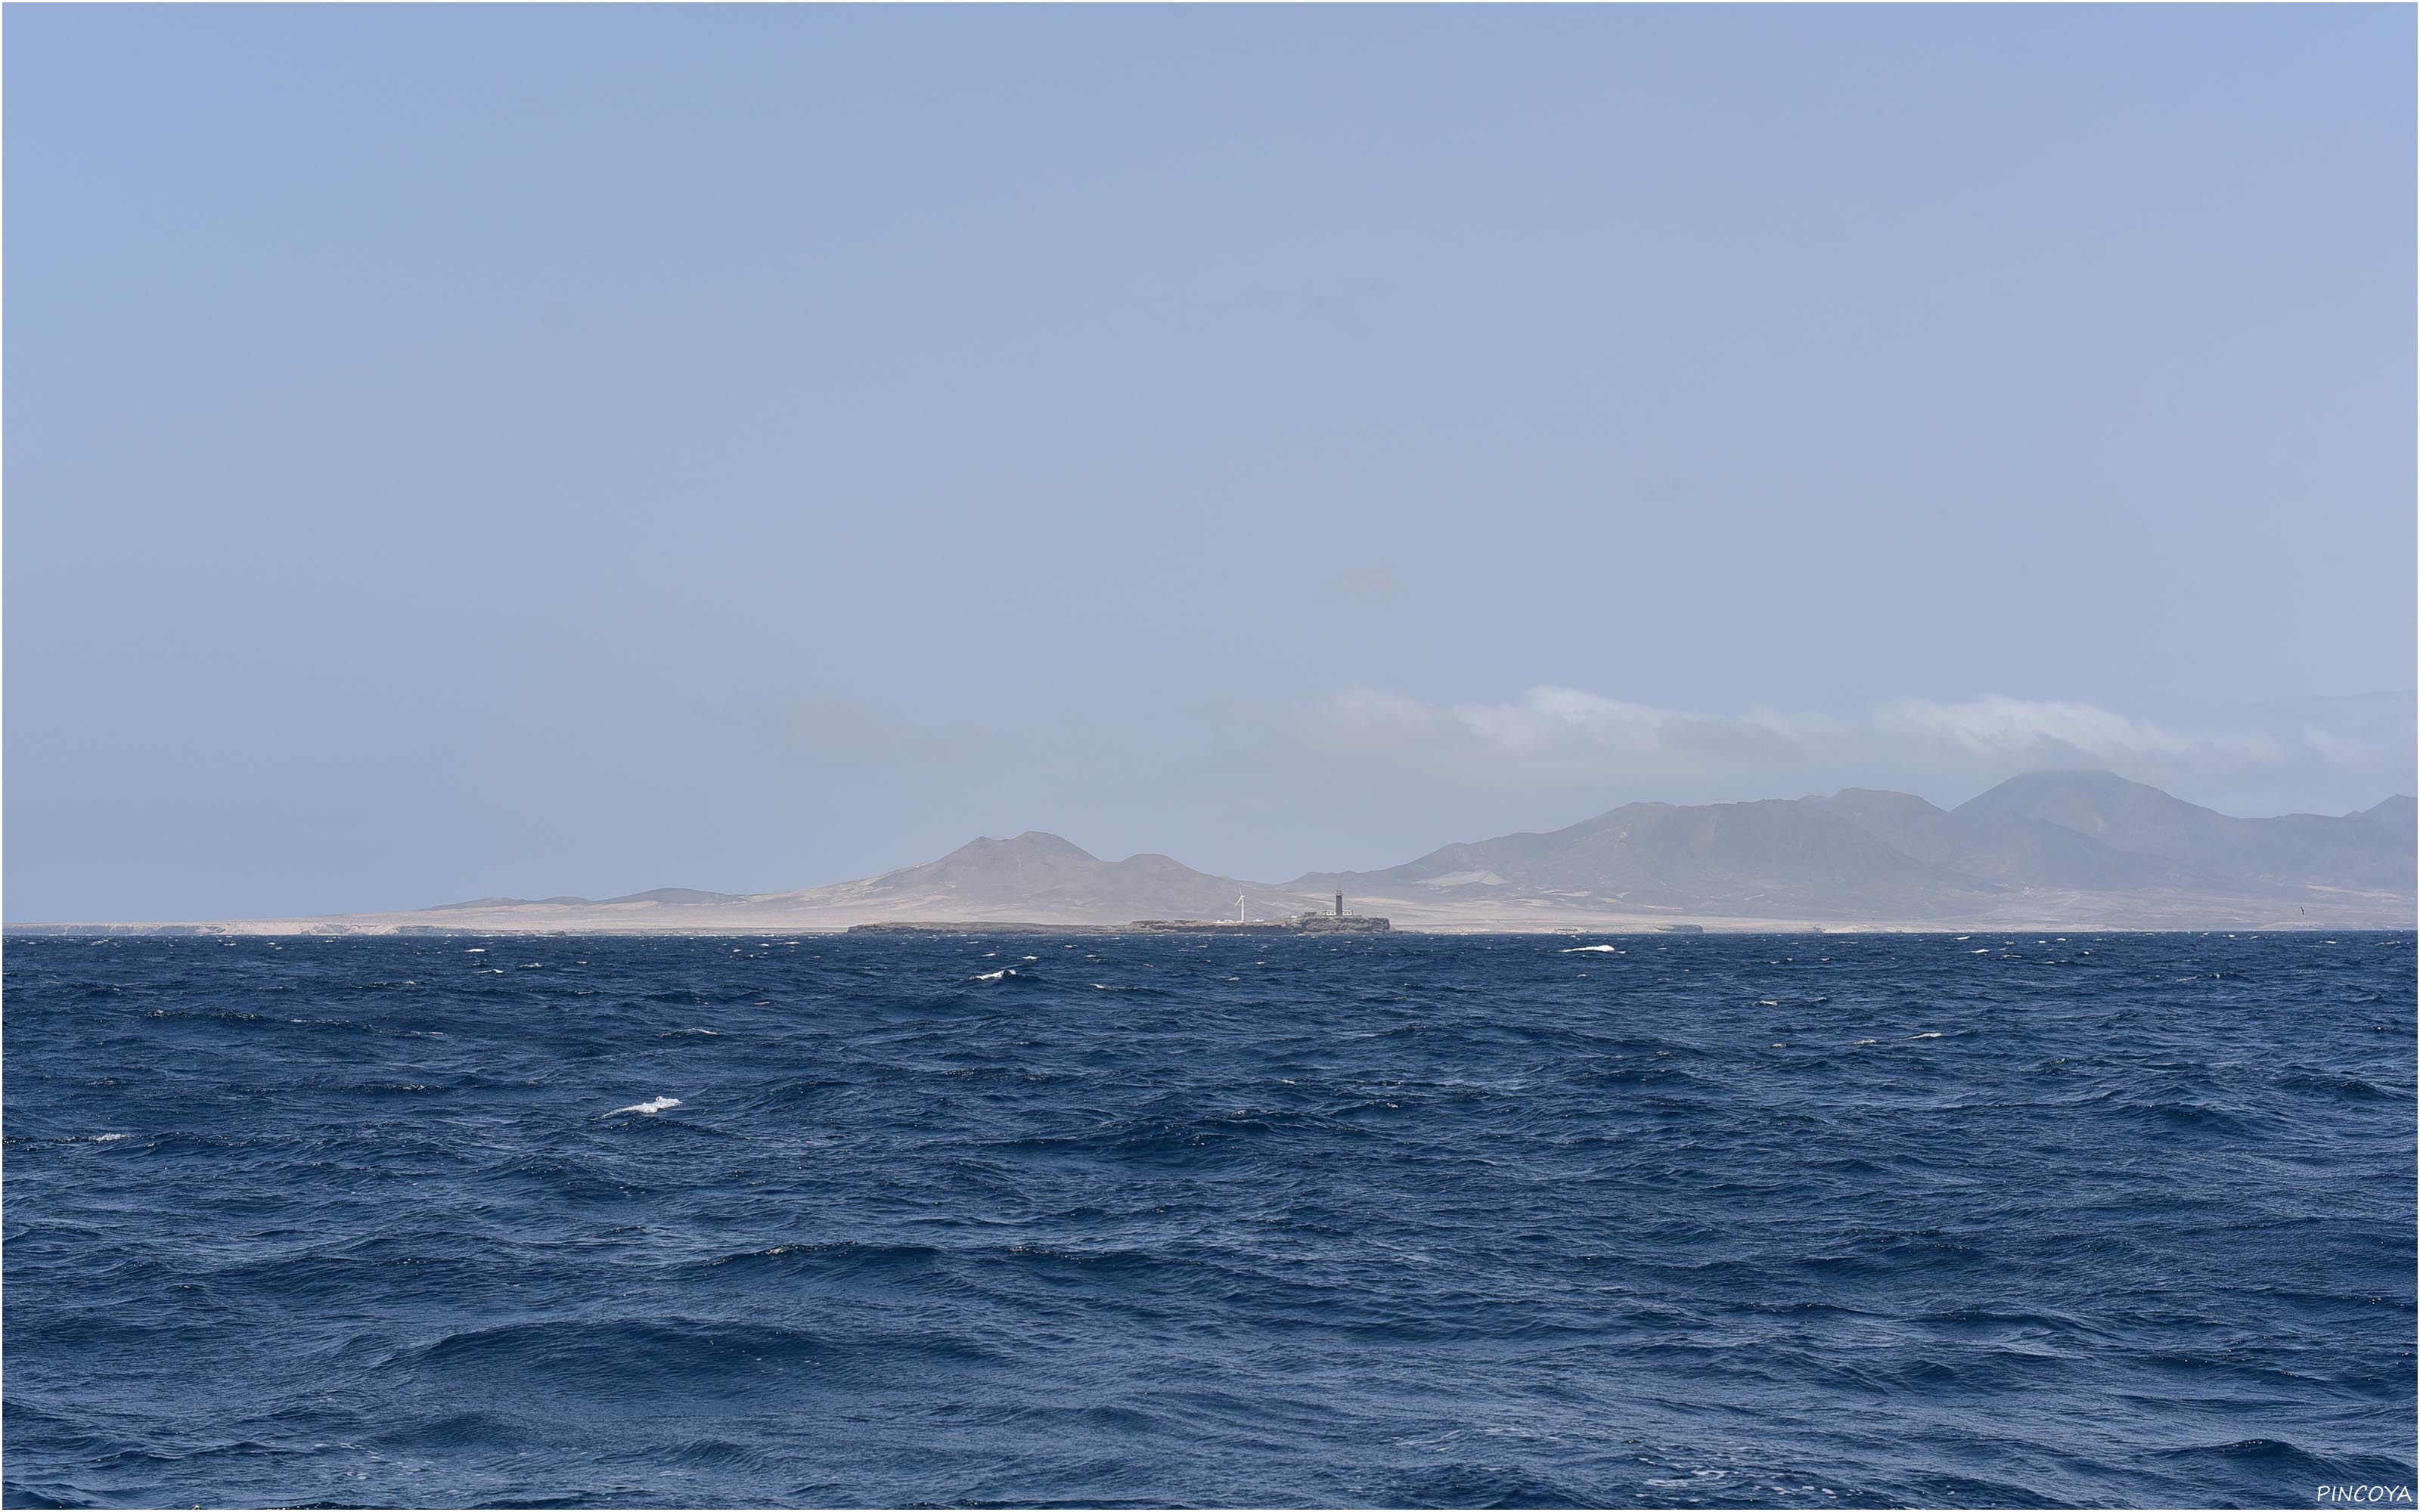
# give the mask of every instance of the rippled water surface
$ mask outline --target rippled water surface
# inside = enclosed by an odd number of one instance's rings
[[[6,952],[5,1480],[9,1504],[2309,1504],[2320,1484],[2411,1484],[2414,1472],[2414,949],[2412,935],[2061,937],[1859,937],[1487,938],[10,940]]]

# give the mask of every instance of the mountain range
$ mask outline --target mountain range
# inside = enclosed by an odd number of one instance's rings
[[[1402,865],[1368,872],[1311,872],[1277,886],[1204,873],[1156,853],[1107,861],[1051,833],[978,839],[940,858],[863,879],[784,892],[742,895],[670,887],[601,900],[488,898],[409,913],[163,927],[234,932],[560,931],[802,931],[900,921],[1107,924],[1151,918],[1273,918],[1325,906],[1341,890],[1357,912],[1388,915],[1401,928],[1457,931],[1644,928],[1686,921],[1710,927],[2412,928],[2420,821],[2408,795],[2345,816],[2230,817],[2104,771],[2055,771],[2019,776],[1951,810],[1908,794],[1852,788],[1828,795],[1698,806],[1630,803],[1560,829],[1448,844]]]
[[[1688,807],[1631,803],[1560,830],[1451,845],[1384,872],[1309,874],[1296,887],[1540,908],[1861,922],[2108,921],[2114,926],[2212,924],[2320,918],[2407,925],[2412,920],[2415,868],[2414,800],[2401,795],[2349,816],[2229,817],[2108,773],[2063,771],[2019,776],[1950,810],[1909,794],[1856,789],[1808,798]]]

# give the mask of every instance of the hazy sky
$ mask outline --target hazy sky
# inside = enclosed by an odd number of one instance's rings
[[[1049,828],[1108,856],[1149,849],[1247,877],[1397,863],[1445,841],[1564,824],[1629,799],[1722,800],[1889,784],[1954,803],[2026,766],[2089,759],[2232,811],[2344,810],[2412,786],[2414,667],[2414,16],[2411,8],[14,8],[6,10],[6,916],[11,919],[196,917],[416,906],[472,895],[800,887],[924,859],[978,834]]]

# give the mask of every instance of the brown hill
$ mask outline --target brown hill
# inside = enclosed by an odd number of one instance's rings
[[[980,838],[938,859],[859,881],[752,899],[751,904],[770,911],[838,911],[867,918],[917,918],[1118,924],[1142,918],[1233,918],[1241,896],[1250,918],[1280,917],[1311,906],[1311,901],[1280,889],[1198,872],[1162,855],[1144,853],[1115,861],[1104,860],[1056,835],[1032,830],[1007,840]]]

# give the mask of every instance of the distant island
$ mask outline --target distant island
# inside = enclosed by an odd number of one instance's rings
[[[1378,871],[1313,872],[1276,886],[1208,874],[1157,854],[1107,861],[1051,833],[978,839],[939,859],[863,879],[770,894],[735,894],[670,887],[601,900],[488,898],[407,912],[288,919],[10,923],[10,932],[340,934],[483,933],[794,933],[860,928],[1306,933],[1394,929],[1438,932],[1636,932],[1684,926],[1713,930],[1951,930],[2405,929],[2414,924],[2420,824],[2409,795],[2346,815],[2228,816],[2104,771],[2055,771],[2019,776],[1950,810],[1908,794],[1852,788],[1828,795],[1698,806],[1630,803],[1561,829],[1444,845],[1406,863]],[[1341,919],[1347,893],[1358,911]]]

